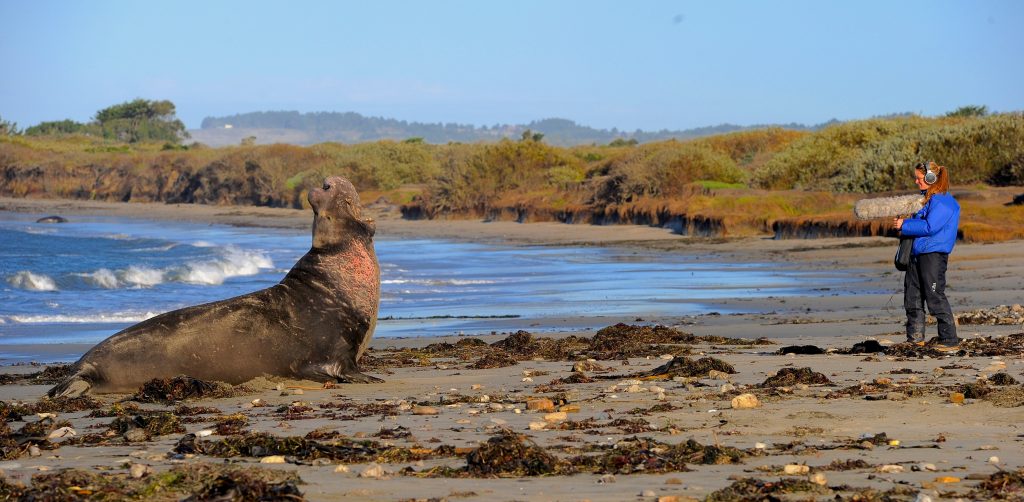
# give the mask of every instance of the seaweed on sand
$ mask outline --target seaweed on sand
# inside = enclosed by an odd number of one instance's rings
[[[175,377],[162,379],[158,378],[149,381],[141,386],[138,392],[129,399],[145,403],[162,403],[167,404],[187,399],[195,399],[207,397],[226,397],[233,394],[233,386],[220,382],[209,382],[184,375],[180,375]]]
[[[620,441],[611,449],[595,456],[578,456],[569,460],[577,470],[597,473],[626,474],[638,472],[652,473],[681,472],[690,471],[686,464],[716,465],[740,463],[746,454],[736,448],[704,445],[692,439],[673,445],[663,443],[647,438],[636,438]]]
[[[985,400],[991,402],[994,406],[1001,407],[1017,407],[1024,406],[1024,386],[1016,386],[995,390],[989,393],[985,396]]]
[[[1024,467],[1013,471],[1001,470],[988,476],[988,478],[979,483],[969,495],[973,500],[1020,500],[1024,499]]]
[[[67,421],[56,421],[51,418],[45,418],[34,422],[27,423],[16,432],[12,432],[5,420],[1,425],[0,423],[0,460],[14,460],[27,453],[32,446],[47,450],[56,448],[57,445],[49,441],[48,436],[52,431],[72,425]]]
[[[562,471],[565,467],[564,463],[526,437],[506,430],[500,434],[490,438],[467,455],[466,473],[475,477],[506,476],[533,476],[551,474]]]
[[[124,435],[134,429],[139,429],[144,432],[146,440],[156,437],[176,433],[180,433],[185,432],[185,428],[181,424],[180,418],[170,412],[155,412],[142,414],[129,417],[125,415],[117,417],[107,428],[119,435]]]
[[[765,388],[791,386],[798,384],[816,385],[823,384],[833,384],[824,374],[816,372],[807,366],[802,368],[782,368],[774,375],[766,379],[760,386]]]
[[[801,493],[813,495],[824,495],[832,493],[830,489],[816,484],[806,479],[792,478],[783,478],[776,481],[766,481],[755,478],[741,478],[724,488],[711,493],[704,499],[708,502],[770,501],[782,500],[788,494]]]
[[[646,379],[670,379],[674,377],[694,377],[707,375],[710,371],[714,370],[730,374],[738,373],[733,366],[721,360],[711,357],[704,357],[695,361],[685,357],[675,357],[665,364],[653,369],[634,376]]]
[[[193,453],[225,458],[241,456],[250,457],[260,457],[272,455],[285,455],[304,461],[323,459],[348,463],[389,462],[400,462],[413,461],[442,456],[451,456],[452,448],[442,445],[435,449],[405,448],[382,445],[375,441],[355,441],[340,439],[330,442],[322,442],[302,437],[279,437],[264,433],[246,433],[214,441],[200,440],[193,434],[187,434],[180,439],[173,449],[177,453]]]
[[[305,499],[297,487],[302,481],[295,473],[256,467],[239,467],[226,465],[191,464],[175,466],[168,471],[135,479],[123,474],[97,473],[75,469],[69,469],[33,475],[31,484],[27,486],[19,482],[0,477],[0,499],[49,501],[64,500],[97,500],[101,501],[148,500],[156,496],[176,499],[183,495],[192,495],[184,500],[281,500],[300,501]]]
[[[484,369],[508,367],[518,364],[518,361],[514,358],[506,354],[498,353],[490,353],[481,358],[469,366],[470,368],[477,369]]]

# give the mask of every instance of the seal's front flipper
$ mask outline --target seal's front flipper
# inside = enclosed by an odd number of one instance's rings
[[[96,374],[95,368],[90,364],[86,364],[81,367],[73,374],[66,379],[49,390],[47,394],[50,398],[59,397],[66,397],[70,398],[79,397],[88,393],[92,389]]]

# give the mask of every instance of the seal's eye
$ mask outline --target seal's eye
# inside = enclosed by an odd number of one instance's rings
[[[326,191],[331,189],[331,185],[329,183],[325,182],[322,187],[322,189]]]

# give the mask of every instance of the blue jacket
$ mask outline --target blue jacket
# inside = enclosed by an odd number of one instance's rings
[[[934,194],[928,202],[913,218],[904,220],[901,230],[901,235],[915,237],[912,250],[912,255],[916,255],[935,252],[950,253],[953,249],[957,237],[960,211],[960,207],[951,194]]]

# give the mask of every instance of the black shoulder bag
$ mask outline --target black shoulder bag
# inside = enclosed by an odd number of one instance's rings
[[[898,248],[894,258],[894,266],[899,271],[906,271],[910,263],[913,244],[915,237],[907,237],[901,236],[899,242]]]

